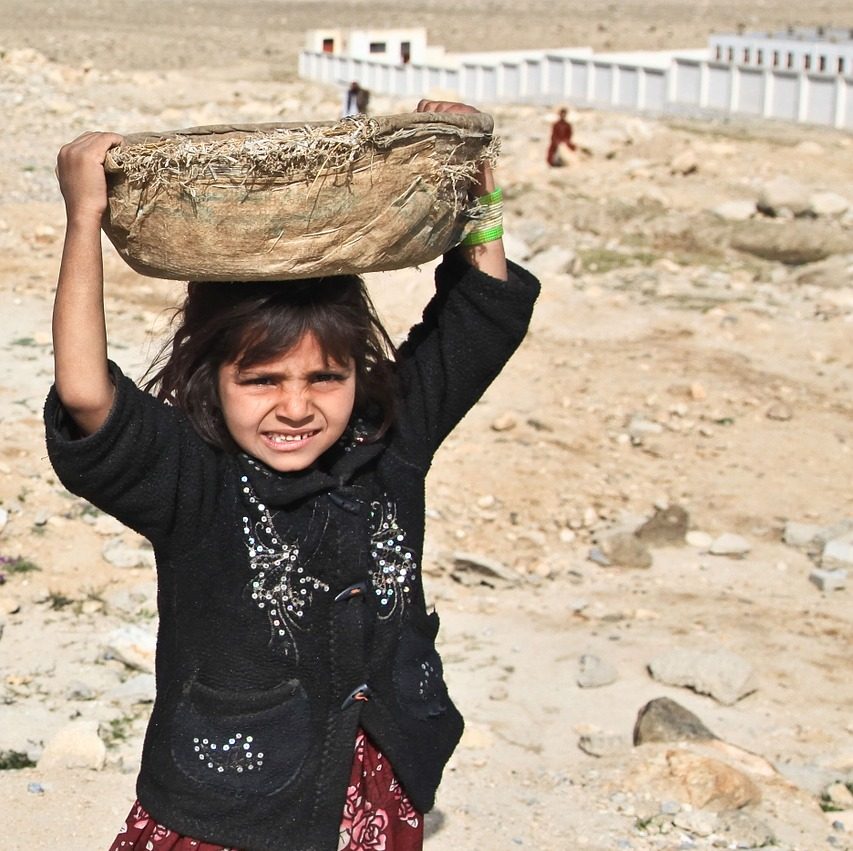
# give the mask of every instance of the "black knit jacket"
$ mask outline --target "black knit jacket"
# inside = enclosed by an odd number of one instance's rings
[[[49,458],[64,485],[151,540],[157,558],[159,624],[156,661],[157,694],[144,744],[137,791],[140,802],[161,824],[194,838],[250,851],[335,851],[358,725],[362,727],[388,759],[415,807],[430,810],[444,766],[461,736],[463,720],[448,696],[434,644],[439,618],[425,608],[420,569],[424,532],[424,480],[436,448],[486,389],[523,338],[539,287],[534,277],[512,264],[508,283],[491,279],[451,253],[436,271],[437,292],[400,350],[401,397],[397,422],[380,443],[363,442],[357,424],[308,471],[280,474],[243,455],[220,452],[202,441],[181,413],[144,393],[112,366],[117,395],[109,418],[97,433],[77,440],[53,389],[45,410]]]

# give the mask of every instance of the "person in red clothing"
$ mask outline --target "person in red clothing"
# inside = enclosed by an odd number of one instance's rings
[[[552,126],[551,138],[546,158],[548,165],[553,166],[559,166],[564,164],[557,155],[559,144],[565,144],[570,150],[575,151],[576,147],[572,141],[573,131],[572,125],[567,119],[567,110],[563,108],[559,110],[558,119]]]

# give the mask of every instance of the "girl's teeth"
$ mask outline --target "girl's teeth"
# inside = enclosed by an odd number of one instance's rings
[[[309,435],[271,435],[271,439],[275,442],[297,442],[305,439]]]

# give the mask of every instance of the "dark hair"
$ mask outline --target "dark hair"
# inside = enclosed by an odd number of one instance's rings
[[[308,331],[315,336],[327,359],[345,365],[351,358],[355,365],[356,393],[354,412],[366,418],[373,431],[367,439],[379,439],[394,421],[396,396],[395,347],[377,315],[362,279],[353,274],[280,282],[189,282],[186,298],[173,317],[174,332],[146,373],[145,389],[183,411],[201,437],[214,446],[230,451],[237,449],[222,418],[218,390],[219,368],[234,361],[241,369],[273,359],[291,350]]]

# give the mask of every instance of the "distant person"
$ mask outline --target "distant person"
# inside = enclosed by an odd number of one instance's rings
[[[346,93],[342,115],[345,117],[361,114],[367,114],[370,97],[370,92],[366,89],[360,86],[358,82],[353,81],[348,89]]]
[[[571,124],[567,119],[567,110],[563,108],[559,110],[558,119],[552,126],[551,138],[546,158],[548,165],[555,167],[565,165],[564,161],[558,156],[558,149],[561,144],[565,144],[571,151],[576,151],[576,147],[572,140],[573,134],[573,129]]]
[[[360,86],[357,82],[353,81],[350,85],[345,94],[343,107],[342,116],[346,117],[358,114],[357,96],[360,90]]]

